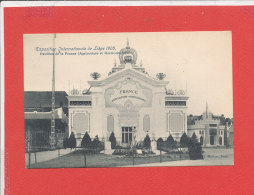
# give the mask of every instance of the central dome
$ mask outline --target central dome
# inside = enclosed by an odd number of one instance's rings
[[[119,57],[120,62],[122,65],[127,63],[136,64],[137,58],[137,54],[136,50],[132,48],[129,46],[129,42],[127,38],[127,43],[126,47],[120,50]]]

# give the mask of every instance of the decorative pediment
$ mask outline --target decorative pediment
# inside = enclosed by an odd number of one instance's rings
[[[132,68],[127,68],[118,72],[107,77],[106,79],[102,80],[95,80],[87,82],[91,85],[89,86],[93,87],[104,86],[109,84],[117,80],[119,80],[123,78],[124,77],[136,78],[141,81],[146,83],[152,86],[157,86],[166,87],[166,85],[170,82],[166,81],[160,80],[153,78],[146,74],[140,72]]]

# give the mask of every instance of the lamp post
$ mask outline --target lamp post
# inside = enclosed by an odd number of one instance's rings
[[[132,154],[133,158],[132,161],[133,159],[133,167],[134,165],[134,153],[136,138],[136,133],[135,135],[136,131],[136,129],[134,126],[133,131],[133,135],[132,148],[132,152],[133,156]]]

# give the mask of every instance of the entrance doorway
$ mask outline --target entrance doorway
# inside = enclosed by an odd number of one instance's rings
[[[210,137],[210,145],[214,145],[214,136],[212,134]]]
[[[122,127],[122,143],[128,144],[132,142],[133,134],[133,129],[136,127]]]
[[[219,144],[222,145],[222,137],[219,137]]]

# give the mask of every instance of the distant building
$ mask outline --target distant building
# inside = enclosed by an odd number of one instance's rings
[[[52,111],[48,112],[40,112],[34,111],[32,112],[25,112],[25,131],[36,132],[47,132],[49,133],[51,129],[51,121]],[[55,128],[57,132],[59,132],[63,133],[68,132],[68,118],[64,113],[61,107],[54,110],[55,120]]]
[[[25,114],[24,112],[25,126],[25,133],[26,141],[30,136],[31,141],[30,146],[35,147],[49,147],[49,137],[51,129],[51,122],[52,112],[51,101],[52,103],[51,97],[52,98],[51,92],[45,91],[24,91],[24,106]],[[55,100],[56,104],[54,112],[55,120],[55,127],[56,135],[62,143],[63,137],[68,137],[68,107],[67,100],[66,96],[67,96],[66,92],[61,91],[57,91],[55,94]],[[27,141],[26,143],[26,149],[27,147]]]
[[[227,118],[227,120],[223,115],[219,116],[215,116],[210,112],[208,111],[208,107],[207,107],[205,112],[200,116],[191,116],[193,115],[188,116],[188,126],[187,135],[192,138],[193,133],[195,133],[200,143],[204,146],[224,146],[228,144],[228,139],[230,139],[231,141],[232,133],[230,138],[228,138],[229,132],[230,127],[234,128],[233,127],[231,120],[232,119]]]
[[[31,112],[35,111],[40,112],[50,112],[52,109],[52,92],[50,91],[25,91],[24,94],[24,108],[25,112]],[[68,94],[64,91],[55,91],[55,108],[59,108],[62,107],[64,113],[68,116],[68,102],[67,98]]]
[[[229,146],[233,146],[234,144],[234,138],[233,138],[234,136],[234,132],[233,123],[232,123],[227,132],[227,145]]]

